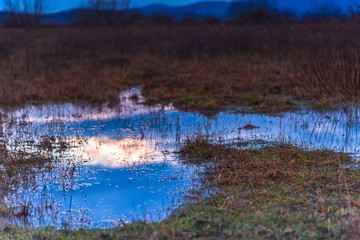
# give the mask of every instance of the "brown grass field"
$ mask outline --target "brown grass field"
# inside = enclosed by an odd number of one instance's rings
[[[51,102],[84,102],[99,106],[103,104],[114,106],[120,101],[119,95],[122,91],[135,86],[141,87],[148,104],[172,102],[179,110],[194,111],[210,115],[232,107],[246,106],[243,111],[269,114],[297,109],[304,106],[314,108],[336,108],[360,100],[360,22],[356,19],[309,19],[262,23],[209,22],[188,24],[174,22],[165,24],[146,22],[113,26],[61,26],[29,28],[0,28],[0,106],[6,105],[13,106]],[[71,229],[11,227],[1,228],[0,239],[244,239],[357,239],[360,234],[359,168],[343,167],[354,163],[350,155],[327,150],[315,150],[301,149],[287,143],[255,149],[242,148],[247,142],[222,143],[219,135],[217,139],[195,134],[183,142],[177,152],[182,160],[189,164],[201,164],[204,170],[199,177],[203,187],[188,196],[194,199],[172,213],[170,217],[160,222],[134,222],[111,229]],[[45,164],[53,158],[46,155],[32,156],[22,152],[11,153],[0,149],[3,169],[0,174],[3,180],[0,186],[4,192],[19,171],[27,172],[36,164]],[[39,144],[42,153],[53,144],[48,137]],[[27,216],[29,206],[25,204],[16,215]],[[67,147],[62,139],[58,139],[60,149]],[[7,207],[4,203],[0,213],[5,217]],[[242,129],[256,127],[249,124]],[[17,132],[21,137],[21,127]]]
[[[96,104],[103,103],[117,103],[119,92],[131,86],[142,86],[145,94],[151,102],[173,102],[180,109],[204,111],[218,111],[230,106],[248,105],[256,112],[273,112],[297,108],[300,100],[311,100],[314,107],[328,107],[346,100],[357,100],[360,87],[359,41],[360,29],[358,23],[353,20],[329,19],[325,21],[313,21],[307,20],[267,24],[232,24],[224,22],[215,24],[200,23],[191,25],[175,23],[171,24],[146,24],[124,25],[109,27],[81,26],[23,29],[0,28],[0,105],[17,105],[31,102],[46,101],[85,101]]]

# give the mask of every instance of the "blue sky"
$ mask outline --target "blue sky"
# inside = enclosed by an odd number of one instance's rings
[[[320,4],[324,2],[330,2],[345,9],[349,8],[350,6],[354,7],[358,5],[360,1],[354,0],[272,0],[276,2],[278,8],[292,10],[297,12],[301,12],[313,9],[316,4]],[[202,0],[131,0],[133,6],[137,7],[146,5],[159,3],[163,4],[172,5],[184,5],[201,1]],[[46,0],[52,2],[56,2],[52,8],[51,7],[52,11],[59,11],[66,10],[83,6],[86,0]],[[208,1],[220,1],[218,0],[205,0]],[[4,0],[0,0],[1,4]],[[232,1],[228,0],[226,1]]]

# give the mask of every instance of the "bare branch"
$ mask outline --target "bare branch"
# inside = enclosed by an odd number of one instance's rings
[[[49,6],[47,4],[47,0],[5,0],[4,3],[5,8],[9,13],[9,17],[7,20],[7,25],[18,26],[22,26],[39,25],[41,21],[41,15],[45,13]]]
[[[87,4],[89,8],[88,10],[82,13],[80,21],[87,24],[104,24],[111,25],[116,23],[120,21],[126,14],[130,7],[131,0],[88,0]]]

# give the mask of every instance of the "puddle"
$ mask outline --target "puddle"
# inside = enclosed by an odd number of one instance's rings
[[[197,187],[198,167],[182,164],[175,152],[182,141],[195,133],[212,135],[230,142],[237,140],[245,141],[260,140],[267,142],[284,141],[314,149],[325,148],[348,152],[358,159],[360,125],[341,110],[324,112],[304,111],[273,116],[251,114],[243,115],[225,111],[210,119],[200,114],[176,111],[172,106],[143,106],[139,90],[134,89],[122,95],[122,104],[115,110],[104,107],[96,109],[85,106],[68,104],[24,107],[20,109],[10,110],[2,109],[2,125],[0,131],[0,140],[8,150],[32,152],[53,160],[48,163],[35,167],[24,167],[14,170],[15,180],[11,182],[5,199],[8,206],[13,206],[17,212],[25,212],[29,214],[19,223],[37,226],[54,225],[58,227],[109,227],[137,220],[158,221],[168,216],[172,210],[184,203],[184,198],[190,190]]]

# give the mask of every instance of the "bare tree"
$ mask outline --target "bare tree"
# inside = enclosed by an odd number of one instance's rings
[[[121,20],[126,14],[130,7],[131,0],[88,0],[87,4],[88,8],[86,11],[81,14],[81,21],[88,24],[107,24],[109,25],[114,24]]]
[[[255,11],[259,9],[267,8],[270,4],[273,4],[273,1],[265,0],[232,0],[232,6],[231,6],[233,13],[238,14],[244,12],[248,12]]]
[[[281,16],[282,14],[276,10],[276,0],[232,0],[231,12],[234,18],[240,21],[251,22],[261,22],[271,20],[280,20],[285,17],[289,17],[285,14]]]
[[[46,9],[50,6],[47,4],[47,0],[4,0],[4,5],[9,14],[9,18],[7,20],[7,24],[15,26],[22,26],[39,25],[41,21],[41,15],[44,14]]]

